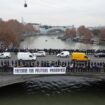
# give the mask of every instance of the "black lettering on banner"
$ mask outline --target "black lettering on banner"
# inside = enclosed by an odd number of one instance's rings
[[[15,72],[18,73],[19,73],[19,69],[15,69]]]
[[[39,68],[41,69],[35,69],[35,72],[48,72],[48,69],[43,69]]]
[[[34,69],[29,69],[29,73],[34,73]]]
[[[53,69],[55,68],[51,68],[50,71],[51,72],[65,72],[65,69],[64,69],[60,68],[62,69],[57,68]]]
[[[38,72],[39,69],[35,69],[35,72]]]
[[[15,73],[27,73],[27,69],[15,69]]]
[[[15,74],[28,74],[26,73],[34,74],[37,73],[35,74],[40,73],[44,74],[49,73],[65,73],[66,72],[66,68],[56,68],[53,67],[49,68],[15,68],[14,71]]]

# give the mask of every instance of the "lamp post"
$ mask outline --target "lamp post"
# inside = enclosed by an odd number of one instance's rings
[[[26,8],[28,6],[26,2],[26,0],[25,0],[24,7]]]

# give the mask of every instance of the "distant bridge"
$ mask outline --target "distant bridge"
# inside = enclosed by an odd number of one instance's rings
[[[33,36],[38,35],[44,35],[55,34],[64,33],[66,29],[70,29],[74,27],[72,26],[65,27],[61,26],[55,26],[48,28],[44,28],[40,27],[39,30],[39,32],[38,33],[32,32],[28,32],[23,35],[23,37]]]
[[[40,29],[40,33],[47,34],[51,32],[59,32],[57,31],[61,32],[65,32],[66,29],[71,28],[73,27],[68,27],[58,26],[54,26],[56,27],[47,28],[49,29],[41,28]]]
[[[60,33],[64,33],[67,28],[68,27],[54,27],[46,29],[44,28],[40,28],[39,32],[38,33],[30,32],[26,33],[22,36],[25,36],[22,38],[26,37],[38,35],[44,35],[55,34],[53,35]]]

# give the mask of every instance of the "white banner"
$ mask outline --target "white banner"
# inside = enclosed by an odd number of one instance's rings
[[[65,74],[66,72],[66,67],[17,67],[13,69],[13,74]]]

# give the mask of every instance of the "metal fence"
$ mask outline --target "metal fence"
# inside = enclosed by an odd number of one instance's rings
[[[93,72],[98,73],[105,73],[105,62],[78,62],[68,61],[64,61],[64,62],[59,60],[57,61],[39,61],[41,62],[37,61],[26,61],[14,60],[10,61],[8,60],[4,60],[2,61],[1,59],[0,64],[0,72],[13,72],[13,68],[16,67],[66,67],[66,69],[67,73],[74,72],[74,73],[81,72],[85,72],[89,73],[87,72],[95,73]]]

